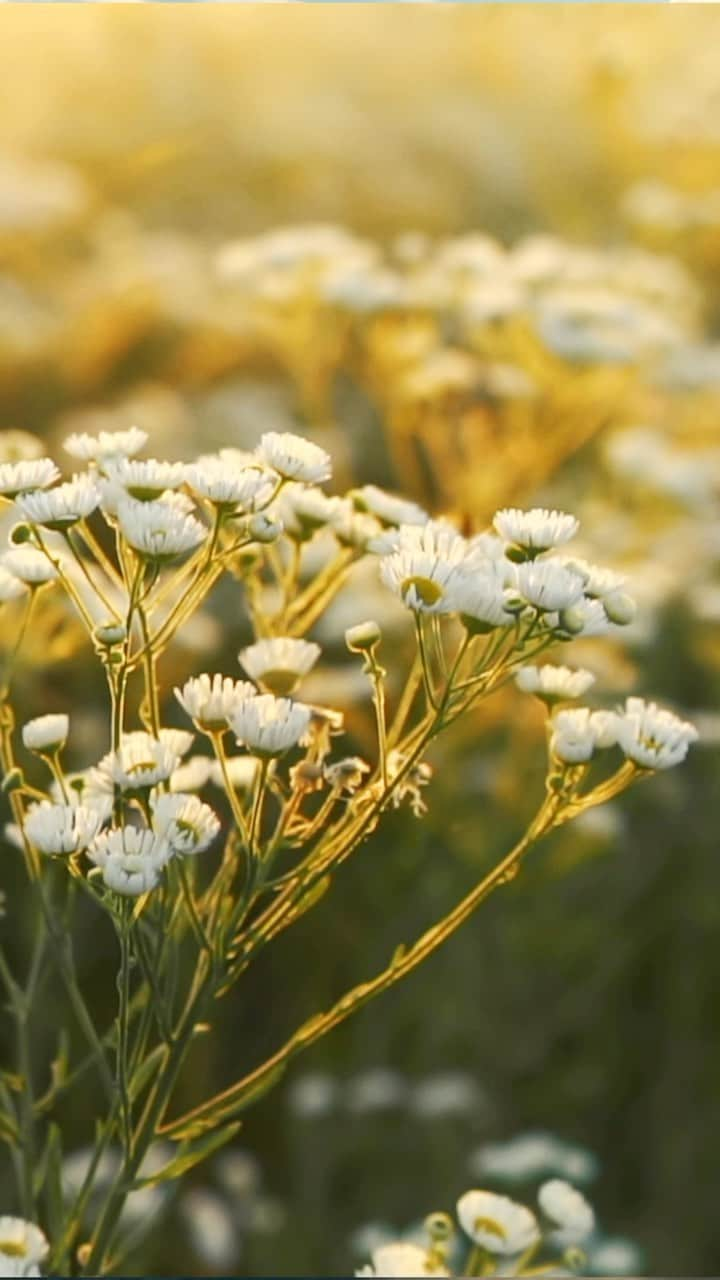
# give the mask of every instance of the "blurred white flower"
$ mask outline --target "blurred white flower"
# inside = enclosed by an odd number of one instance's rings
[[[567,667],[545,664],[540,666],[529,665],[520,668],[515,677],[516,685],[524,692],[534,694],[546,702],[562,701],[583,696],[595,681],[595,675],[584,669],[573,670]]]
[[[106,462],[105,471],[111,483],[120,486],[133,498],[143,503],[158,499],[163,493],[179,488],[185,480],[185,468],[182,463],[153,459],[136,460],[124,457]]]
[[[9,548],[0,557],[0,565],[21,581],[32,587],[38,586],[56,579],[58,575],[56,569],[47,556],[40,551],[27,546]]]
[[[214,1273],[230,1274],[237,1263],[240,1245],[235,1223],[235,1215],[226,1202],[220,1195],[202,1187],[193,1187],[182,1198],[182,1215],[193,1250],[204,1266]]]
[[[593,1232],[595,1225],[595,1213],[583,1194],[564,1179],[551,1179],[542,1185],[538,1193],[538,1202],[542,1211],[554,1224],[552,1239],[554,1243],[564,1246],[576,1245],[583,1241]]]
[[[46,488],[60,479],[60,470],[50,458],[43,458],[0,463],[0,495],[9,499],[15,499],[19,495]]]
[[[41,1229],[34,1224],[18,1217],[4,1215],[0,1217],[0,1265],[7,1275],[29,1276],[38,1274],[37,1265],[45,1260],[49,1251],[48,1241]]]
[[[286,696],[292,693],[302,677],[308,673],[319,658],[321,651],[317,644],[300,639],[281,637],[271,637],[257,642],[240,650],[239,660],[249,677],[269,692],[279,696]]]
[[[69,716],[64,713],[56,713],[40,716],[26,722],[22,729],[22,740],[26,749],[39,753],[56,751],[63,747],[67,739],[69,731]]]
[[[375,517],[385,526],[423,526],[428,523],[429,517],[426,511],[417,504],[394,494],[388,492],[375,485],[368,484],[351,491],[349,496],[357,510]]]
[[[583,597],[583,580],[581,576],[567,568],[559,560],[545,560],[543,561],[527,561],[517,565],[514,585],[508,588],[505,594],[506,604],[510,605],[517,600],[526,603],[543,612],[552,612],[565,609],[578,603]]]
[[[0,565],[0,602],[3,603],[18,599],[27,593],[27,584],[19,578],[8,571],[8,569]]]
[[[471,1190],[462,1195],[457,1204],[458,1219],[465,1233],[476,1243],[495,1255],[515,1255],[523,1252],[540,1239],[540,1233],[535,1216],[528,1208],[504,1196],[481,1190]]]
[[[136,733],[123,738],[119,750],[100,764],[99,769],[108,760],[113,783],[123,790],[131,792],[151,788],[160,782],[167,781],[179,764],[180,756],[171,746],[145,733]]]
[[[139,452],[147,442],[147,433],[136,427],[131,427],[127,430],[114,432],[100,431],[96,437],[86,433],[72,433],[64,442],[64,448],[71,456],[86,462],[94,462],[100,465],[132,456]]]
[[[444,1269],[432,1269],[427,1251],[419,1246],[411,1243],[398,1242],[379,1245],[373,1252],[371,1264],[356,1270],[356,1276],[375,1277],[426,1277],[430,1275],[442,1276],[448,1274]]]
[[[323,483],[331,478],[331,460],[327,452],[315,444],[290,432],[269,432],[262,435],[257,451],[258,457],[281,476],[286,479],[312,484]]]
[[[592,711],[587,707],[560,710],[553,716],[550,743],[551,754],[558,760],[566,764],[575,764],[587,762],[592,758],[596,749],[607,749],[615,745],[618,739],[619,729],[619,719],[615,713],[604,711]]]

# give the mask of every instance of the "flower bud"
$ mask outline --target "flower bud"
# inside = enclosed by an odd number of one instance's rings
[[[125,625],[121,623],[108,622],[110,623],[101,624],[96,627],[93,634],[95,640],[98,645],[108,648],[121,643],[126,639],[127,632]]]
[[[351,652],[360,653],[372,652],[381,639],[382,633],[378,624],[373,620],[369,620],[349,628],[345,632],[345,641],[348,648]]]
[[[636,613],[636,605],[634,600],[624,592],[618,591],[609,594],[603,598],[602,603],[606,614],[609,620],[617,625],[627,625],[633,621]]]
[[[425,1219],[424,1226],[431,1240],[434,1244],[443,1243],[450,1239],[454,1233],[454,1227],[453,1222],[448,1214],[440,1212],[435,1212],[428,1215]]]
[[[249,534],[254,541],[265,543],[271,543],[277,540],[283,532],[283,526],[282,521],[275,519],[264,513],[260,512],[253,515],[248,521],[247,529]]]
[[[586,616],[581,608],[571,606],[559,612],[559,622],[560,628],[571,635],[576,635],[581,633],[586,623]]]
[[[9,541],[14,545],[19,546],[27,543],[31,541],[33,537],[33,532],[30,525],[26,523],[17,523],[11,530],[9,536]]]

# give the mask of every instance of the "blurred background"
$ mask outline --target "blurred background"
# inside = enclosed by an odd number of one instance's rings
[[[0,116],[0,429],[35,433],[57,457],[64,433],[137,424],[151,433],[152,453],[183,457],[223,445],[253,445],[264,429],[301,430],[333,451],[338,486],[369,481],[397,489],[477,530],[505,502],[560,504],[582,517],[583,553],[626,572],[641,610],[623,645],[575,641],[567,657],[592,667],[609,704],[631,691],[655,695],[696,721],[704,738],[688,764],[557,834],[442,954],[311,1052],[247,1118],[240,1145],[198,1175],[178,1205],[139,1192],[133,1218],[138,1274],[347,1274],[388,1231],[395,1234],[475,1184],[529,1194],[543,1170],[564,1172],[586,1187],[607,1230],[590,1261],[594,1274],[717,1275],[720,1264],[718,1185],[720,1044],[717,861],[720,621],[720,82],[717,58],[720,12],[692,6],[248,6],[2,6],[0,65],[6,109]],[[399,814],[347,868],[332,894],[264,959],[248,984],[226,1001],[220,1029],[199,1053],[178,1106],[228,1082],[349,985],[379,970],[398,941],[416,936],[515,840],[543,787],[542,717],[508,692],[435,753],[429,815],[420,822]],[[28,715],[82,701],[77,764],[101,754],[103,688],[83,663],[71,618],[58,611],[36,635],[20,691]],[[230,587],[215,600],[166,666],[166,684],[206,667],[232,671],[243,632]],[[317,629],[327,657],[311,693],[344,706],[356,750],[369,749],[372,731],[341,641],[344,626],[359,619],[352,598]],[[112,988],[113,942],[90,919],[78,944],[101,1010]],[[66,1169],[69,1184],[83,1166],[94,1104],[90,1094],[67,1124],[78,1149]],[[10,884],[15,906],[1,927],[19,950],[24,944],[21,884]],[[392,638],[392,622],[371,574],[357,584]],[[8,456],[22,438],[2,436]],[[174,1229],[156,1229],[163,1208]]]

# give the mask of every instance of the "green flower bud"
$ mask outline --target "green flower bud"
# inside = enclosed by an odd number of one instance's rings
[[[382,638],[382,633],[380,627],[374,620],[370,620],[349,628],[345,631],[345,641],[348,648],[351,652],[360,653],[372,652]]]

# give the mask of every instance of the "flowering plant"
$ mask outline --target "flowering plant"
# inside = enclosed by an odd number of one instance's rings
[[[142,1187],[178,1179],[236,1135],[239,1115],[275,1084],[290,1060],[431,956],[496,888],[512,880],[531,846],[555,828],[684,757],[697,731],[670,712],[632,697],[621,711],[566,707],[592,684],[591,673],[533,663],[552,646],[629,623],[635,609],[622,579],[567,552],[578,521],[561,511],[498,511],[492,529],[472,537],[373,485],[329,497],[330,457],[315,444],[289,433],[266,433],[253,454],[227,448],[189,464],[138,458],[147,436],[136,429],[69,437],[64,448],[85,469],[65,482],[52,460],[31,455],[0,466],[0,491],[19,516],[0,561],[0,595],[17,627],[0,682],[0,757],[12,818],[7,837],[22,854],[39,914],[28,972],[19,980],[0,950],[0,973],[17,1026],[17,1074],[0,1080],[1,1132],[13,1151],[21,1219],[11,1219],[0,1253],[25,1275],[44,1260],[51,1271],[104,1274],[122,1265],[121,1215],[128,1196]],[[399,944],[387,967],[298,1028],[270,1058],[182,1115],[173,1114],[174,1093],[194,1041],[211,1027],[220,999],[239,982],[259,953],[321,899],[338,869],[378,826],[387,810],[405,805],[422,815],[432,771],[426,756],[439,734],[512,679],[548,706],[548,760],[545,793],[522,838],[456,906],[411,945]],[[24,637],[47,595],[61,589],[80,619],[107,680],[107,753],[79,772],[67,771],[64,754],[74,726],[65,712],[38,715],[22,725],[20,758],[11,695]],[[359,615],[346,632],[347,649],[361,663],[374,713],[377,749],[371,761],[338,749],[344,722],[340,710],[301,699],[302,683],[322,656],[319,644],[306,638],[363,560],[372,558],[415,633],[408,671],[387,673],[380,625]],[[169,647],[226,573],[234,579],[255,639],[238,654],[244,675],[195,671],[167,697],[160,668]],[[110,1026],[98,1026],[76,976],[72,919],[81,899],[88,899],[98,929],[104,920],[118,938],[117,1016]],[[37,1095],[29,1040],[34,998],[45,965],[55,965],[88,1054],[71,1064],[65,1049],[54,1059],[46,1092]],[[61,1193],[62,1106],[91,1070],[102,1080],[107,1096],[86,1175],[72,1198]],[[116,1172],[97,1204],[98,1169],[109,1152],[120,1150]],[[148,1176],[143,1162],[158,1139],[174,1144],[174,1153]],[[45,786],[27,776],[32,755],[44,768]],[[204,797],[211,780],[223,791],[217,810]]]

